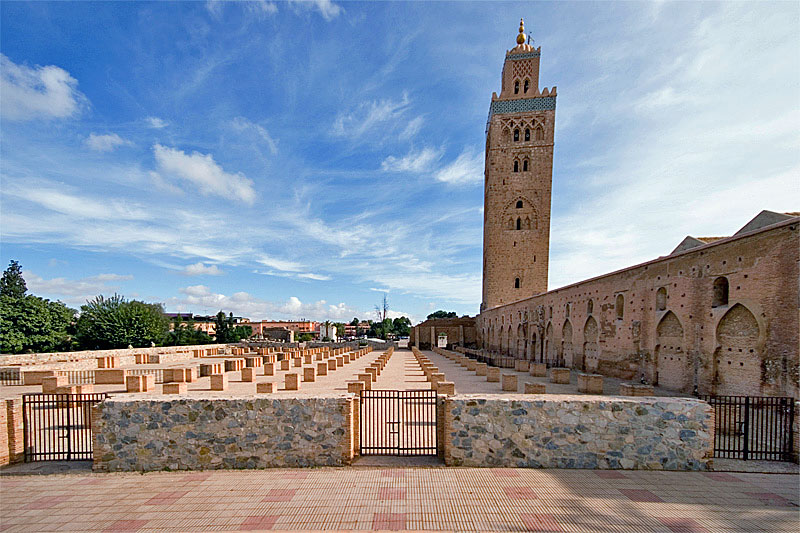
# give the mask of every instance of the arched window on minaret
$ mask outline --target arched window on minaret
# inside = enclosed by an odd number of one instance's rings
[[[528,92],[530,83],[528,79],[525,79],[524,81],[524,85],[523,89],[524,93],[526,93]]]
[[[519,172],[519,161],[517,160],[515,160],[513,164],[513,172]]]
[[[519,94],[519,91],[520,85],[518,80],[514,82],[514,94]]]
[[[523,166],[522,170],[524,171],[528,171],[528,160],[526,159],[524,160],[523,161]]]
[[[538,125],[536,128],[535,135],[535,139],[538,140],[544,140],[544,131],[542,126]]]
[[[521,230],[521,218],[518,217],[516,221],[516,230]]]
[[[531,222],[529,217],[526,217],[524,224],[524,228],[527,230],[531,229]]]
[[[516,208],[519,209],[523,208],[523,202],[522,200],[518,200],[516,203]]]
[[[514,132],[513,139],[516,143],[517,142],[519,141],[520,133],[519,129],[515,129]]]
[[[530,141],[530,130],[531,129],[527,128],[525,130],[525,141]]]
[[[519,278],[515,278],[515,283],[514,285],[515,289],[521,288],[520,287],[520,280]]]

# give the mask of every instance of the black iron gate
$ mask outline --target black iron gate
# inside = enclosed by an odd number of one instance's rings
[[[107,398],[107,393],[93,394],[23,394],[23,403],[24,462],[57,460],[58,461],[89,460],[93,458],[91,411],[93,405]]]
[[[360,455],[431,456],[437,455],[438,446],[437,427],[437,395],[435,390],[366,390],[361,392],[360,401]]]
[[[715,418],[714,456],[718,458],[785,461],[793,461],[793,435],[794,399],[786,397],[712,396],[706,396],[702,398],[714,408]]]

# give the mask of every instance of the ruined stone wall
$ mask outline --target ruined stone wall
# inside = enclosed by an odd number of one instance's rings
[[[90,369],[97,368],[96,359],[100,357],[133,357],[137,354],[146,354],[151,355],[184,353],[191,357],[192,350],[206,350],[212,348],[224,349],[232,345],[226,344],[208,344],[204,345],[180,346],[100,350],[90,350],[70,352],[59,352],[20,354],[0,354],[0,367],[27,365],[40,365],[51,364],[60,369]]]
[[[699,394],[742,394],[798,397],[798,346],[800,339],[798,282],[800,255],[797,218],[768,228],[668,256],[483,312],[477,320],[480,347],[524,359],[547,360],[567,366],[631,380],[645,379],[672,390],[692,393],[696,385]],[[715,281],[725,278],[728,285],[728,303],[715,305]]]
[[[107,399],[93,409],[94,466],[95,471],[135,471],[286,467],[337,466],[349,464],[353,456],[353,400],[350,394],[311,395],[257,397],[233,397],[202,399],[182,398],[127,399],[123,397]]]
[[[549,395],[536,397],[517,395],[457,395],[445,399],[446,428],[444,450],[446,464],[456,466],[685,470],[707,470],[713,455],[713,439],[714,427],[712,408],[701,400],[672,398],[645,398],[629,399],[614,397]]]

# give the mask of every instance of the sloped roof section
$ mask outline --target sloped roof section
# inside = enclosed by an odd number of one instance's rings
[[[697,247],[707,243],[701,240],[691,236],[686,236],[681,242],[670,254],[670,255]]]
[[[751,220],[743,227],[734,234],[737,235],[746,233],[793,218],[798,215],[791,213],[779,213],[766,210],[763,210]]]

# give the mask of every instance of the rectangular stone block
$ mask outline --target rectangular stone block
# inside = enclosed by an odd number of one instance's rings
[[[285,390],[299,390],[299,374],[295,373],[289,373],[285,375]]]
[[[377,368],[373,367],[369,367],[364,370],[371,376],[371,381],[374,382],[376,381],[378,376],[378,372]]]
[[[438,373],[431,373],[429,377],[429,381],[431,382],[433,390],[434,389],[435,389],[436,384],[440,382],[444,382],[446,378],[444,373],[436,372]]]
[[[302,357],[294,357],[293,360],[293,366],[296,368],[302,367],[303,363],[303,361]]]
[[[246,367],[241,370],[241,381],[246,382],[255,382],[256,374],[256,368],[252,367]]]
[[[230,360],[225,360],[224,364],[226,372],[230,372],[237,371],[241,370],[244,366],[244,359],[232,359]]]
[[[155,390],[155,374],[146,374],[141,376],[141,392],[150,392]]]
[[[67,376],[53,376],[49,377],[42,377],[42,392],[45,394],[56,394],[59,387],[64,387],[69,385]]]
[[[228,376],[224,373],[217,374],[211,375],[211,391],[223,391],[227,390],[228,386]]]
[[[267,383],[257,383],[256,386],[256,392],[259,393],[272,393],[273,391],[273,383],[269,382]]]
[[[603,394],[603,376],[598,374],[592,374],[578,373],[577,380],[578,391],[581,392],[591,394]]]
[[[315,356],[315,360],[318,361],[322,361],[323,359],[323,354],[321,353],[316,353]]]
[[[547,368],[545,363],[530,363],[530,368],[529,372],[531,376],[538,377],[546,377],[547,373]]]
[[[546,394],[546,385],[542,383],[536,383],[526,382],[524,385],[524,394]]]
[[[79,394],[90,394],[94,393],[94,385],[92,384],[79,384],[81,385],[76,385],[76,393]]]
[[[360,394],[364,389],[364,383],[361,381],[349,381],[348,384],[348,392],[353,393]]]
[[[338,356],[337,355],[336,360],[337,367],[341,367],[344,366],[344,360],[343,356]]]
[[[213,375],[222,373],[222,368],[223,368],[221,363],[212,363],[208,364],[200,364],[200,376],[205,377]]]
[[[288,371],[290,368],[290,363],[289,359],[284,359],[280,361],[280,370],[283,371]]]
[[[245,358],[245,366],[248,367],[252,367],[257,368],[262,366],[263,362],[263,361],[262,357],[249,357]]]
[[[48,370],[44,371],[23,371],[22,374],[23,381],[23,385],[42,385],[42,380],[47,377],[52,377],[56,376],[56,372],[53,370]]]
[[[95,371],[95,384],[99,385],[112,384],[126,384],[127,371],[124,369],[99,369]]]
[[[374,381],[371,373],[359,373],[357,376],[359,381],[364,382],[364,390],[371,390],[371,385]]]
[[[516,392],[518,388],[518,378],[516,374],[502,374],[501,381],[501,390],[511,392]]]
[[[131,393],[135,393],[142,392],[142,376],[126,376],[126,392]]]
[[[345,364],[349,364],[351,360],[351,359],[349,354],[345,354],[344,356],[343,354],[343,363]]]
[[[321,362],[317,363],[317,375],[320,376],[326,376],[328,372],[328,363],[326,362]]]
[[[551,368],[550,373],[549,382],[557,384],[570,384],[570,369],[566,368]]]
[[[312,367],[305,367],[303,371],[303,381],[308,382],[315,382],[315,369]]]
[[[264,370],[263,375],[268,376],[273,376],[275,372],[275,363],[269,362],[271,363],[264,363],[263,368]]]
[[[438,394],[447,395],[455,395],[455,385],[453,382],[441,381],[435,384],[435,389]]]
[[[332,358],[328,360],[328,370],[332,371],[336,370],[337,366],[337,362],[336,359]]]
[[[477,367],[478,363],[477,361],[470,359],[469,359],[464,363],[466,363],[466,367],[468,371],[475,371]]]
[[[162,389],[162,394],[186,394],[188,391],[188,385],[184,382],[174,382],[172,383],[167,383],[163,384]]]
[[[486,363],[476,363],[475,370],[477,376],[486,376],[488,372],[488,364]]]
[[[621,383],[620,385],[619,394],[626,396],[654,396],[654,388],[652,385],[633,383]]]
[[[519,359],[515,361],[515,370],[519,372],[528,372],[529,370],[530,362],[526,360],[519,360]]]
[[[77,394],[77,385],[65,385],[57,387],[53,392],[55,394]]]

